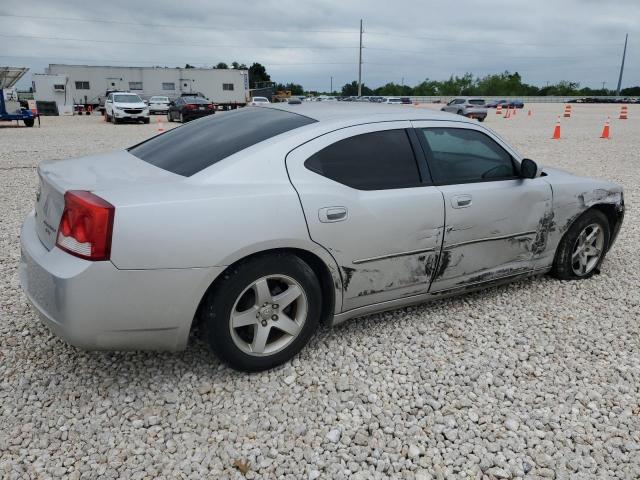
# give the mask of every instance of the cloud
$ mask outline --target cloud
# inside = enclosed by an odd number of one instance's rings
[[[357,78],[358,36],[359,19],[364,18],[363,82],[373,87],[392,81],[413,85],[426,78],[441,79],[469,72],[480,75],[508,70],[520,72],[526,82],[540,85],[565,79],[596,88],[605,80],[609,88],[615,88],[625,32],[630,34],[624,85],[640,84],[640,50],[636,48],[640,34],[640,2],[629,0],[610,2],[583,0],[516,2],[509,0],[462,0],[447,2],[396,0],[345,1],[331,0],[308,2],[285,0],[240,1],[228,2],[201,0],[185,2],[163,1],[135,1],[88,2],[79,0],[35,0],[26,5],[15,2],[0,8],[0,64],[29,66],[33,72],[41,72],[50,63],[181,66],[186,63],[208,66],[221,62],[263,63],[276,81],[301,83],[308,89],[328,90],[331,76],[336,88]]]

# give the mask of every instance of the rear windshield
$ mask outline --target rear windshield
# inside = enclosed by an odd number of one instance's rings
[[[248,107],[235,111],[212,115],[186,124],[150,139],[129,149],[130,153],[143,160],[162,169],[184,176],[191,176],[233,154],[260,142],[280,134],[315,122],[316,120],[297,114],[276,109],[260,107]]]
[[[477,105],[483,105],[485,104],[485,100],[483,99],[471,99],[467,101],[469,102],[467,103]]]
[[[205,99],[197,97],[184,97],[184,102],[188,104],[206,104],[211,103],[211,102]]]

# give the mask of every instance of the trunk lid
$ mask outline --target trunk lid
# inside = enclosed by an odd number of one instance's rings
[[[114,152],[75,159],[44,161],[38,167],[39,186],[37,191],[35,208],[37,233],[41,241],[47,249],[51,250],[55,244],[60,221],[64,208],[64,193],[69,190],[83,190],[90,191],[134,188],[144,185],[180,181],[184,181],[184,177],[161,169],[143,161],[123,150]]]

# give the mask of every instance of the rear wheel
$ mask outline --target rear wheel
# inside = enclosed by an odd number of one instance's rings
[[[322,297],[319,283],[312,269],[298,257],[287,253],[257,257],[241,264],[226,273],[224,278],[206,297],[203,310],[203,315],[209,344],[220,359],[236,369],[246,371],[259,371],[268,369],[283,363],[298,353],[310,339],[319,322]]]
[[[597,273],[608,249],[610,237],[610,230],[608,221],[604,214],[597,210],[589,210],[575,221],[569,229],[559,244],[553,268],[554,275],[561,279],[571,280],[588,278]]]
[[[23,120],[26,127],[33,127],[35,122],[35,119],[33,118],[28,118]]]

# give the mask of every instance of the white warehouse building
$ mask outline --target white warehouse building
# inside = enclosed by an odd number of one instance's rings
[[[138,94],[145,99],[155,95],[163,95],[174,99],[185,93],[200,93],[213,102],[223,105],[246,105],[249,95],[248,70],[194,68],[144,67],[93,66],[81,65],[50,64],[45,73],[33,75],[34,97],[36,101],[47,102],[55,101],[59,106],[62,98],[63,105],[84,104],[98,105],[104,98],[107,90],[129,91]]]

